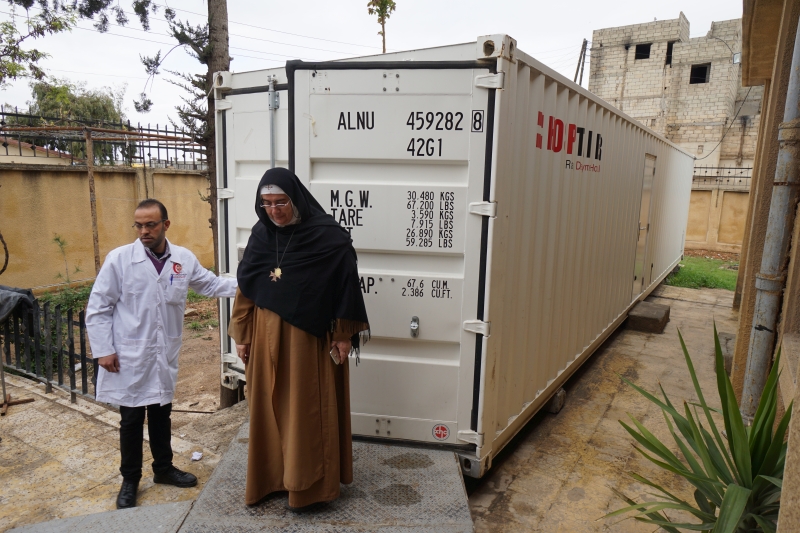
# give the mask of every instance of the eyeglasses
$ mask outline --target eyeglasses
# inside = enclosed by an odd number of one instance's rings
[[[291,203],[291,199],[290,201],[276,203],[274,204],[270,204],[266,203],[262,204],[260,206],[266,210],[273,208],[281,208],[285,207]]]
[[[163,223],[166,219],[162,219],[161,221],[157,222],[149,222],[145,224],[135,223],[132,226],[133,229],[134,227],[137,231],[141,231],[143,229],[152,230],[156,228],[159,224]]]

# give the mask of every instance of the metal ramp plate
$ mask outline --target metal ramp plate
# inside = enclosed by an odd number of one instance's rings
[[[344,533],[356,532],[405,533],[472,533],[473,526],[459,466],[452,452],[359,442],[354,442],[354,483],[342,487],[341,497],[336,501],[302,513],[295,513],[285,508],[287,495],[275,496],[256,506],[249,507],[244,504],[244,495],[249,425],[246,421],[242,426],[187,517],[179,533],[247,533],[251,532]]]
[[[7,533],[173,533],[177,532],[192,505],[191,501],[181,502],[111,511],[95,514],[62,519],[12,529]]]

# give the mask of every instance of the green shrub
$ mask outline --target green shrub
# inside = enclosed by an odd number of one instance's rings
[[[782,482],[787,445],[784,439],[791,417],[792,405],[788,406],[776,429],[778,371],[780,360],[779,350],[765,386],[752,425],[748,427],[744,425],[731,382],[725,372],[721,346],[714,328],[717,386],[722,407],[719,411],[707,405],[682,335],[679,339],[699,403],[684,403],[682,415],[673,405],[661,387],[663,401],[627,380],[623,380],[661,409],[670,432],[681,453],[682,458],[674,453],[637,420],[629,415],[635,427],[619,421],[637,443],[636,450],[656,465],[686,479],[694,488],[694,502],[687,502],[659,485],[636,473],[630,472],[632,478],[658,492],[651,501],[637,503],[617,491],[629,505],[605,516],[610,517],[636,512],[629,517],[662,528],[669,533],[678,533],[679,529],[720,533],[775,532],[780,505]],[[674,523],[663,513],[665,509],[683,511],[697,518],[700,523]],[[711,412],[721,414],[724,424],[724,432],[718,429]],[[707,423],[707,429],[703,424],[703,417]]]
[[[53,292],[48,291],[38,298],[43,304],[49,301],[52,309],[59,304],[63,310],[72,309],[77,312],[86,308],[92,288],[92,283],[78,287],[66,287]]]

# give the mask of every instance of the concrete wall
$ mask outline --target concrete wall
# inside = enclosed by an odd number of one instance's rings
[[[743,22],[745,37],[743,44],[745,62],[742,66],[746,84],[763,85],[764,102],[755,157],[747,222],[734,304],[739,310],[739,323],[733,362],[732,379],[736,395],[741,397],[754,317],[756,276],[759,272],[763,253],[779,147],[778,128],[783,119],[788,89],[794,44],[800,16],[800,0],[745,0]],[[782,404],[787,407],[792,398],[796,406],[800,400],[800,389],[797,385],[798,365],[800,358],[800,218],[795,218],[786,273],[786,285],[782,293],[783,299],[776,346],[782,346],[780,389]],[[778,533],[800,532],[800,422],[795,415],[790,426],[781,500],[781,507],[777,528]]]
[[[0,284],[28,288],[42,288],[63,282],[66,267],[72,280],[93,279],[95,275],[88,183],[86,167],[67,167],[0,164],[0,230],[9,249],[9,267],[0,277]],[[209,228],[210,206],[199,196],[208,194],[208,178],[198,172],[157,169],[107,168],[98,167],[95,172],[99,241],[101,262],[109,251],[118,246],[132,242],[138,237],[132,228],[134,208],[141,199],[154,196],[166,205],[172,223],[167,235],[170,240],[193,251],[204,266],[210,267],[214,265],[212,233]],[[66,242],[66,263],[54,239],[57,234]]]
[[[747,210],[749,199],[749,191],[732,189],[716,188],[692,190],[685,248],[737,253],[741,251],[747,217]]]
[[[708,166],[752,166],[760,118],[763,87],[742,88],[740,66],[732,62],[733,53],[741,49],[741,19],[714,22],[706,36],[689,39],[689,22],[681,12],[678,18],[628,26],[594,30],[592,41],[589,90],[702,159],[696,164]],[[689,84],[692,65],[711,64],[708,83]],[[636,44],[651,43],[650,58],[635,59]],[[671,62],[667,64],[668,43],[673,43]]]

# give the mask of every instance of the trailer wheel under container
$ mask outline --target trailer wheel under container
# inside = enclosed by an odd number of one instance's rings
[[[682,258],[694,157],[521,51],[509,36],[492,34],[469,44],[323,63],[288,62],[285,69],[218,75],[216,88],[221,266],[233,275],[256,217],[252,207],[255,187],[270,161],[268,82],[273,75],[282,104],[274,116],[276,164],[292,169],[336,220],[350,231],[359,256],[359,273],[372,328],[372,340],[362,349],[360,366],[351,365],[352,428],[356,436],[448,446],[458,452],[464,474],[482,477],[494,457],[622,322],[632,306],[660,283]],[[236,388],[244,378],[243,367],[226,335],[231,302],[223,303],[221,330],[223,387]]]

